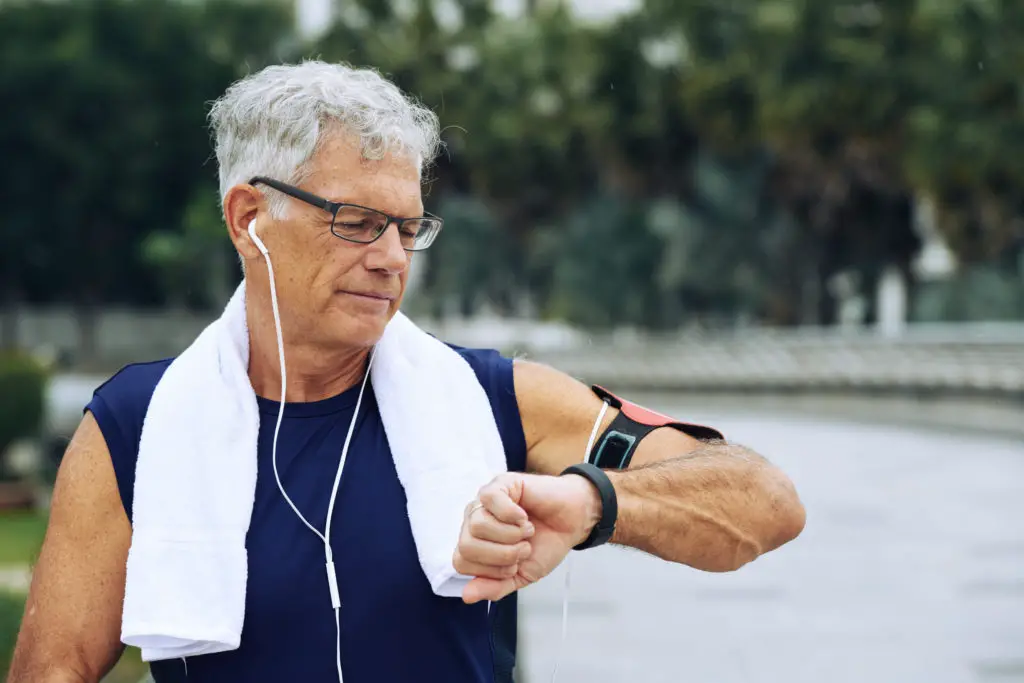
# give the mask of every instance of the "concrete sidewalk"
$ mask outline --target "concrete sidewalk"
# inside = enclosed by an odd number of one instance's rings
[[[662,402],[653,408],[714,425],[780,464],[793,478],[809,511],[806,531],[798,540],[734,573],[708,574],[616,547],[575,554],[568,634],[558,682],[729,683],[975,683],[1024,681],[1024,442],[800,418],[783,419],[697,412]],[[563,566],[552,577],[523,591],[521,680],[531,683],[549,682],[560,642]]]

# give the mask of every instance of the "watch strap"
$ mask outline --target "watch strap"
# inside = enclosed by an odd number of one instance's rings
[[[605,544],[611,539],[614,533],[618,510],[617,497],[613,484],[607,474],[597,466],[586,462],[572,465],[564,470],[560,475],[575,474],[584,477],[597,489],[602,505],[601,517],[588,536],[583,542],[573,548],[576,550],[583,550]]]

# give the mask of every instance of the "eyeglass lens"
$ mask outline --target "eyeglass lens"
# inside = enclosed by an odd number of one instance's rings
[[[376,240],[388,226],[388,218],[385,214],[369,209],[351,206],[342,206],[334,219],[332,230],[337,236],[355,242],[367,243]],[[398,228],[402,247],[411,250],[423,249],[430,246],[439,230],[440,222],[429,218],[422,218],[403,221]]]

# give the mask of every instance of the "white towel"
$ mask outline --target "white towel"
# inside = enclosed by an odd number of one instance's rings
[[[252,512],[257,472],[258,404],[248,376],[248,332],[245,317],[245,284],[243,280],[222,314],[169,366],[155,390],[144,421],[135,479],[132,542],[128,557],[122,632],[123,643],[141,648],[144,661],[185,657],[237,649],[243,625],[247,571],[246,537]],[[377,347],[370,378],[400,480],[407,496],[407,508],[422,569],[436,595],[457,598],[470,578],[457,573],[451,564],[466,507],[481,487],[506,468],[504,450],[486,394],[466,360],[398,312],[388,325]]]

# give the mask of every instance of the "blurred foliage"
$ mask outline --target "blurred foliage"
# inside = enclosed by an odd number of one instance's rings
[[[48,521],[47,513],[35,510],[27,511],[3,510],[0,514],[0,567],[23,567],[35,564],[42,546]]]
[[[184,308],[208,308],[225,306],[231,293],[227,286],[229,269],[234,268],[234,250],[227,238],[216,193],[205,187],[186,205],[180,230],[156,230],[145,234],[141,246],[142,259],[160,279],[169,305]]]
[[[0,674],[5,681],[10,666],[13,652],[25,607],[25,597],[0,589]]]
[[[1024,277],[1024,118],[1020,77],[1024,69],[1024,3],[1001,0],[734,0],[730,2],[646,0],[635,11],[604,23],[580,24],[562,2],[530,2],[525,17],[509,18],[494,11],[487,0],[352,0],[339,4],[339,19],[312,45],[295,37],[285,2],[80,0],[73,2],[5,3],[0,10],[0,97],[9,104],[0,135],[0,154],[22,162],[4,166],[0,186],[13,198],[0,235],[0,302],[71,300],[85,310],[96,301],[219,307],[233,275],[217,210],[205,107],[233,79],[266,63],[312,56],[373,66],[440,113],[446,147],[426,184],[428,209],[446,216],[447,227],[427,262],[419,297],[436,313],[540,314],[594,327],[622,324],[668,327],[694,322],[753,320],[781,324],[836,321],[837,305],[830,282],[849,273],[873,306],[872,290],[884,269],[896,266],[910,282],[915,315],[926,318],[1024,317],[1018,302]],[[914,207],[925,200],[936,209],[936,224],[964,269],[942,285],[917,287],[914,261],[921,248]]]
[[[6,352],[0,352],[0,456],[2,456],[10,445],[18,439],[37,436],[40,432],[44,415],[44,404],[48,373],[45,367],[35,359],[25,354]],[[0,466],[0,479],[5,474]]]
[[[232,2],[182,3],[171,0],[77,0],[73,2],[6,2],[0,8],[0,98],[4,103],[4,125],[0,127],[0,156],[11,162],[0,165],[0,184],[7,199],[0,248],[0,301],[71,302],[78,310],[87,346],[93,341],[93,312],[103,303],[153,304],[178,295],[161,287],[160,275],[143,256],[142,245],[151,232],[180,232],[191,200],[203,193],[215,195],[216,167],[211,164],[204,103],[213,99],[246,70],[284,56],[275,52],[275,37],[286,33],[291,19],[282,6]]]
[[[488,303],[505,311],[514,307],[514,302],[507,300],[508,295],[517,291],[516,274],[512,266],[517,260],[509,231],[503,230],[486,204],[478,199],[466,195],[450,194],[440,200],[436,210],[457,233],[457,239],[440,239],[425,256],[428,262],[428,280],[426,285],[435,304],[434,315],[468,315]]]

